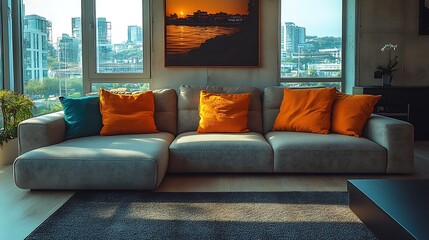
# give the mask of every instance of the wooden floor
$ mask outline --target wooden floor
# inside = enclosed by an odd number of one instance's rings
[[[429,178],[429,142],[415,142],[415,164],[416,172],[412,175],[349,175],[327,174],[196,174],[176,175],[170,174],[165,177],[161,185],[157,191],[195,192],[201,191],[205,192],[210,191],[346,191],[346,179],[369,178]],[[12,173],[12,166],[0,166],[0,239],[6,239],[11,240],[24,238],[54,212],[75,193],[72,191],[32,191],[19,189],[14,185]]]

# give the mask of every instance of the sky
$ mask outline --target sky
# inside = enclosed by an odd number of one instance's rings
[[[293,22],[298,26],[306,28],[306,35],[309,35],[321,37],[326,36],[341,37],[342,19],[342,0],[281,0],[281,8],[282,14],[281,19],[282,23],[287,22]]]
[[[230,14],[247,14],[248,12],[247,7],[248,9],[248,0],[166,0],[166,17],[174,13],[178,14],[179,16],[182,15],[186,16],[187,14],[191,14],[197,11],[197,10],[206,11],[209,13],[213,13],[224,12]]]
[[[52,22],[53,42],[56,43],[58,38],[64,33],[71,35],[71,19],[74,17],[81,17],[81,7],[80,0],[24,0],[26,15],[35,14],[43,17]],[[115,0],[97,0],[97,17],[106,17],[112,24],[112,43],[120,43],[127,40],[127,31],[129,25],[142,25],[142,13],[141,0],[123,0],[119,1]],[[123,3],[127,1],[127,5]]]
[[[306,28],[307,35],[328,36],[341,37],[341,16],[342,18],[341,4],[342,0],[281,0],[282,12],[281,21],[283,23],[287,21],[293,22],[297,25]],[[24,0],[26,14],[36,14],[46,18],[52,22],[53,34],[53,41],[57,43],[57,38],[64,33],[71,35],[71,17],[80,17],[80,0]],[[141,25],[141,8],[135,7],[143,1],[140,0],[96,0],[100,6],[97,10],[97,17],[106,17],[112,24],[112,43],[119,43],[127,40],[127,25]],[[194,12],[197,10],[202,10],[210,12],[221,12],[247,14],[247,0],[166,0],[167,7],[172,10],[166,10],[167,16],[171,12],[181,11],[185,14]],[[124,4],[125,1],[130,3]],[[103,9],[101,5],[105,6]]]

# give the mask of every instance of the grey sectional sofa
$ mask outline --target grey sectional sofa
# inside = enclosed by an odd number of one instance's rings
[[[373,114],[367,123],[362,137],[358,138],[336,134],[318,134],[294,132],[271,132],[272,127],[279,110],[282,100],[283,89],[279,87],[269,87],[261,91],[257,88],[249,87],[211,87],[181,86],[177,91],[170,89],[154,91],[155,101],[155,120],[159,133],[153,134],[136,134],[112,136],[95,136],[64,140],[65,124],[62,112],[36,117],[22,122],[19,127],[20,156],[14,162],[14,178],[17,186],[26,189],[129,189],[152,190],[158,187],[166,172],[275,172],[288,173],[292,172],[311,173],[411,173],[414,169],[413,126],[406,122]],[[210,133],[200,134],[196,132],[199,120],[198,107],[200,90],[221,93],[252,93],[248,117],[249,133]]]

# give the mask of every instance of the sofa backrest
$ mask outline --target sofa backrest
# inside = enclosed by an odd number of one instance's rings
[[[155,110],[154,117],[156,126],[158,131],[171,133],[175,135],[177,134],[177,92],[173,89],[161,89],[157,90],[153,90],[155,105]]]
[[[193,86],[183,85],[179,87],[178,96],[178,134],[197,130],[200,118],[199,115],[199,98],[201,89],[209,92],[218,93],[234,94],[241,93],[251,93],[251,98],[248,115],[248,130],[255,132],[262,133],[262,120],[261,97],[261,92],[258,88],[252,87],[228,87],[206,86]]]
[[[280,107],[283,100],[284,91],[284,87],[276,86],[272,86],[274,87],[268,87],[264,89],[263,94],[263,133],[265,134],[271,131],[274,125],[274,123],[280,110]]]

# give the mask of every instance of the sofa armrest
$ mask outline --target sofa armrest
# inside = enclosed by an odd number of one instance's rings
[[[64,141],[65,132],[66,126],[63,111],[53,113],[35,117],[21,122],[18,126],[19,150],[19,155],[25,153],[34,149],[46,146],[51,145]]]
[[[414,129],[413,125],[407,122],[400,120],[375,114],[372,114],[370,118],[367,122],[363,132],[362,136],[371,140],[381,145],[387,149],[387,164],[386,173],[412,173],[414,170]]]

